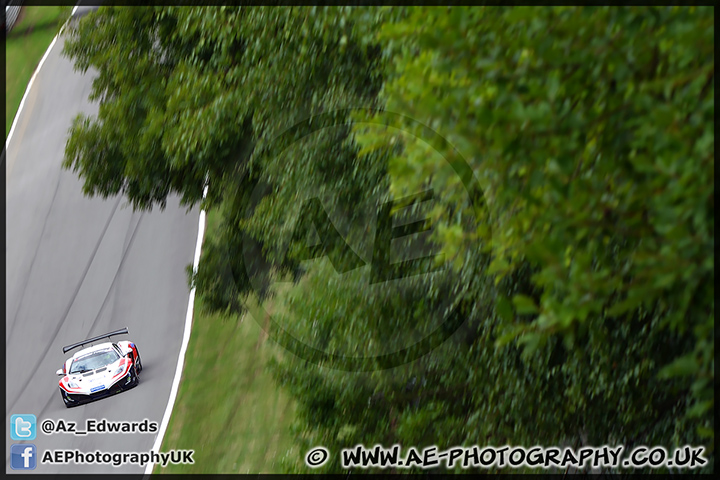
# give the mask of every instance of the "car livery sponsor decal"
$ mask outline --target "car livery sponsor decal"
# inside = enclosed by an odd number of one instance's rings
[[[93,387],[91,390],[92,393],[99,391],[104,389],[106,387],[103,385],[98,385],[100,386]]]

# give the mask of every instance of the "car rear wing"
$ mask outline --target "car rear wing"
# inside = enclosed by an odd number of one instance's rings
[[[73,349],[95,341],[113,336],[124,334],[128,334],[128,328],[126,327],[103,335],[101,335],[87,339],[81,342],[76,343],[63,347],[63,353],[67,353],[69,351]]]

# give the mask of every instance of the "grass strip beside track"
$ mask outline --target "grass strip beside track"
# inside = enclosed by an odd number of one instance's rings
[[[28,84],[42,57],[63,23],[68,17],[73,7],[65,6],[28,6],[23,8],[17,21],[13,28],[6,37],[6,139]]]
[[[278,353],[278,348],[266,335],[249,313],[242,317],[208,313],[203,307],[202,295],[198,294],[195,301],[193,325],[184,368],[176,402],[161,449],[164,453],[172,449],[193,449],[195,465],[181,465],[155,466],[153,473],[281,473],[281,460],[292,450],[291,426],[294,410],[286,392],[282,391],[266,367],[268,360]],[[206,238],[211,237],[217,229],[219,214],[212,211],[208,216]]]

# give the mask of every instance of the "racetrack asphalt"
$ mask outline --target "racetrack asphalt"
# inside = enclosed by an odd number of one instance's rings
[[[75,435],[71,434],[46,435],[39,431],[41,422],[46,419],[77,422],[78,429],[85,430],[85,420],[140,421],[146,418],[160,424],[168,400],[180,349],[189,294],[185,267],[192,262],[198,231],[198,210],[179,206],[178,197],[172,197],[164,211],[134,212],[124,198],[85,198],[77,174],[60,168],[70,123],[78,113],[96,114],[98,106],[89,102],[92,74],[75,73],[71,61],[61,55],[62,37],[54,45],[37,76],[18,119],[18,123],[7,148],[6,187],[6,473],[19,473],[10,468],[10,444],[29,443],[36,445],[38,456],[51,449],[75,449],[85,452],[147,452],[152,448],[157,433]],[[113,338],[137,343],[144,366],[139,387],[86,405],[67,409],[60,398],[56,371],[73,352],[62,354],[62,346],[128,326],[130,334]],[[39,461],[34,473],[144,473],[144,467],[101,465],[44,465]],[[12,414],[35,414],[39,426],[36,440],[18,443],[10,438],[10,419]],[[93,7],[80,7],[75,16],[81,16]]]

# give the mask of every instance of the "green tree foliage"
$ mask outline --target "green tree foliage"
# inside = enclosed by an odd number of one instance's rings
[[[299,404],[298,438],[308,447],[321,444],[334,453],[322,471],[340,471],[339,452],[358,443],[409,446],[606,444],[682,446],[686,444],[712,446],[714,431],[714,59],[712,10],[697,7],[558,8],[107,8],[79,23],[65,47],[79,68],[99,71],[92,95],[101,102],[98,118],[78,117],[66,148],[66,165],[82,175],[86,194],[124,194],[140,209],[164,204],[169,194],[179,193],[187,206],[201,201],[203,185],[210,184],[206,207],[222,211],[221,234],[205,245],[200,270],[193,279],[212,309],[241,311],[244,294],[275,295],[277,324],[326,355],[314,361],[286,354],[272,367]],[[433,243],[441,246],[451,267],[435,275],[410,277],[397,289],[373,285],[370,265],[340,274],[330,260],[342,245],[326,245],[326,257],[303,263],[296,233],[303,192],[335,199],[326,208],[346,213],[339,228],[361,258],[373,257],[372,215],[357,207],[364,201],[382,202],[421,192],[433,188]],[[468,164],[483,191],[469,189],[451,168]],[[402,349],[422,338],[435,339],[430,353]],[[436,318],[449,304],[454,315],[444,324]],[[425,143],[431,128],[447,141]],[[276,279],[294,279],[288,288],[277,289]],[[385,108],[370,116],[357,106]],[[400,352],[390,361],[377,353]],[[301,458],[290,470],[305,470]]]
[[[686,441],[712,445],[714,388],[714,59],[712,10],[700,8],[609,8],[411,9],[403,19],[385,24],[379,37],[389,48],[394,70],[383,91],[388,110],[397,110],[438,129],[464,154],[483,183],[490,206],[484,220],[492,226],[492,236],[480,229],[467,235],[473,242],[453,244],[458,250],[481,241],[494,252],[487,272],[499,282],[529,265],[533,294],[497,289],[496,311],[506,331],[494,340],[500,346],[514,339],[524,350],[526,361],[557,348],[554,339],[563,338],[563,361],[557,372],[556,395],[564,397],[565,412],[573,413],[593,444],[611,439],[629,443],[681,445]],[[418,190],[429,157],[418,155],[414,159],[415,173],[394,178],[398,189]],[[551,435],[516,431],[513,442],[560,441],[571,430]],[[554,418],[563,420],[549,409],[535,416]]]
[[[97,70],[90,98],[101,102],[98,117],[77,116],[65,151],[65,165],[83,177],[85,194],[107,196],[123,192],[136,208],[164,207],[169,194],[179,194],[183,203],[190,206],[201,201],[204,185],[211,184],[204,206],[211,209],[224,204],[225,219],[219,239],[206,245],[205,260],[194,282],[207,293],[210,307],[240,309],[238,294],[252,288],[246,274],[273,262],[259,249],[257,261],[248,266],[239,253],[246,225],[241,225],[256,205],[250,200],[258,183],[272,189],[281,184],[290,185],[291,178],[302,180],[309,168],[324,163],[333,168],[356,161],[353,150],[343,146],[342,132],[314,138],[315,144],[292,157],[294,164],[281,164],[277,157],[279,137],[288,145],[306,133],[301,130],[282,136],[287,130],[320,110],[345,108],[349,102],[372,99],[381,85],[375,65],[381,57],[379,48],[361,45],[353,36],[367,35],[362,28],[354,29],[349,17],[350,9],[306,8],[264,8],[106,7],[92,13],[73,30],[63,49],[80,71]],[[258,215],[259,228],[269,225],[268,218]]]

